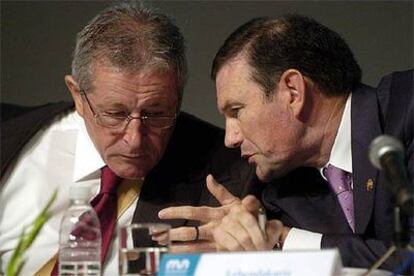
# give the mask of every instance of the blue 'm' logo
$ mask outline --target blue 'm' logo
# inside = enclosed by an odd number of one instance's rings
[[[200,256],[199,254],[165,254],[162,258],[158,274],[160,276],[193,276],[195,272]]]

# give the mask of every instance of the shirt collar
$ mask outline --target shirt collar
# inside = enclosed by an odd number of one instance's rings
[[[73,115],[79,130],[78,132],[75,153],[74,168],[73,181],[76,182],[93,179],[100,178],[100,170],[105,164],[90,138],[86,129],[85,123],[83,119],[77,112],[74,112]]]
[[[347,172],[352,173],[352,161],[351,138],[351,103],[352,93],[350,93],[347,100],[338,130],[331,152],[328,164],[332,164],[332,165],[341,169]]]
[[[323,173],[323,169],[329,164],[330,164],[347,172],[352,173],[352,159],[351,136],[351,105],[352,93],[350,93],[347,99],[338,130],[333,146],[331,150],[330,157],[328,163],[324,167],[320,169],[322,176],[326,179]]]

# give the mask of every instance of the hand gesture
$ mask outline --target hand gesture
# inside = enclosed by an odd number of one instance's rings
[[[175,253],[184,252],[201,252],[216,251],[216,245],[213,236],[213,230],[220,223],[222,218],[227,215],[230,209],[235,205],[241,205],[241,200],[233,195],[222,185],[215,180],[212,175],[208,175],[206,179],[207,187],[210,192],[219,202],[222,206],[218,207],[200,206],[201,207],[187,206],[171,207],[161,210],[158,215],[162,219],[182,219],[195,220],[200,222],[200,227],[188,226],[175,228],[170,231],[170,239],[172,242],[171,251]]]
[[[262,204],[253,196],[249,195],[237,204],[233,204],[228,213],[222,220],[220,224],[215,227],[214,234],[217,250],[222,251],[245,251],[270,250],[275,247],[279,240],[283,230],[283,225],[280,221],[276,220],[267,221],[265,225],[266,236],[259,225],[257,217]]]

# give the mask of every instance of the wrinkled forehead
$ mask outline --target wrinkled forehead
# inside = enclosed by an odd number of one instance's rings
[[[173,71],[159,68],[148,68],[135,72],[125,71],[115,67],[107,66],[96,67],[93,78],[91,88],[87,93],[91,93],[90,98],[96,106],[100,104],[104,106],[125,105],[130,109],[134,109],[139,106],[150,104],[151,105],[161,105],[170,108],[178,109],[178,95],[177,80]]]
[[[116,78],[116,76],[120,77],[124,77],[132,81],[139,80],[143,81],[150,76],[157,75],[169,76],[164,80],[169,82],[173,80],[178,84],[178,75],[174,67],[164,61],[154,62],[149,63],[138,67],[128,66],[120,66],[114,65],[106,59],[98,59],[92,63],[89,69],[91,77],[91,85],[90,89],[94,89],[94,86],[99,86],[100,82],[105,81],[110,76]]]

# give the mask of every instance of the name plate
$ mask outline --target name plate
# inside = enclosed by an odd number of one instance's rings
[[[249,276],[301,276],[341,275],[342,265],[338,250],[334,249],[329,250],[289,251],[248,252],[216,253],[192,254],[167,254],[163,256],[160,266],[158,275],[161,276]]]

